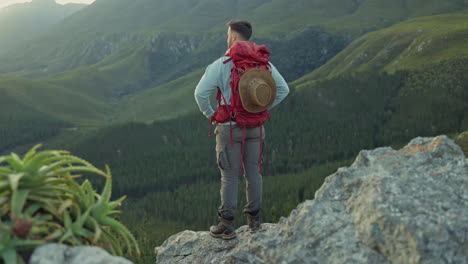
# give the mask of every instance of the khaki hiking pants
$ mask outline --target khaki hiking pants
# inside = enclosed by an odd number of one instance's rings
[[[221,204],[218,210],[219,215],[228,220],[233,220],[237,206],[238,180],[241,175],[241,160],[243,129],[236,125],[232,125],[233,147],[230,143],[230,125],[217,125],[214,132],[216,136],[216,147],[217,163],[221,173],[221,187],[220,192],[221,200]],[[260,126],[253,128],[246,128],[245,137],[244,169],[242,173],[246,181],[246,197],[247,203],[244,208],[243,212],[246,213],[256,214],[260,210],[262,199],[262,176],[259,172],[260,144]],[[265,137],[264,128],[262,128],[262,144]]]

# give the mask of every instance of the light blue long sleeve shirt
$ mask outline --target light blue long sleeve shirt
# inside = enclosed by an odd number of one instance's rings
[[[231,71],[233,63],[232,61],[225,64],[223,63],[230,57],[224,56],[215,61],[207,67],[203,76],[197,86],[194,93],[195,99],[201,112],[208,118],[214,115],[214,111],[210,103],[210,95],[219,87],[225,98],[227,103],[230,104],[231,92],[230,84],[231,80]],[[274,107],[278,104],[288,95],[290,90],[287,83],[275,67],[270,62],[272,76],[276,83],[277,89],[276,97],[273,103],[269,108],[270,109]]]

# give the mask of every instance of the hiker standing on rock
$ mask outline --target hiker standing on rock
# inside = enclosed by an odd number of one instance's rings
[[[284,79],[277,70],[269,61],[269,52],[266,46],[253,43],[248,41],[252,34],[252,28],[250,23],[245,21],[230,21],[228,25],[227,39],[228,49],[227,54],[209,65],[195,90],[195,99],[201,111],[210,121],[210,125],[217,124],[214,132],[216,136],[216,153],[217,161],[221,174],[221,204],[218,210],[219,225],[210,227],[210,234],[214,237],[226,239],[233,239],[236,235],[233,223],[237,204],[238,182],[239,174],[245,176],[247,201],[243,211],[247,216],[248,224],[252,232],[260,228],[260,213],[262,197],[262,170],[263,140],[265,136],[264,124],[270,116],[268,110],[282,101],[289,94],[289,87]],[[209,100],[210,94],[217,89],[218,109],[214,111]]]

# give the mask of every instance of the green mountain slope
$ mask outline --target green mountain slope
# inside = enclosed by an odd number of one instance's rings
[[[79,123],[83,125],[102,125],[106,120],[106,113],[110,110],[108,106],[93,98],[63,87],[35,80],[24,79],[16,77],[12,77],[4,75],[0,77],[0,90],[5,97],[27,106],[29,108],[47,115],[56,119],[66,121],[69,123]],[[14,110],[2,105],[2,111],[14,111]]]
[[[399,22],[413,18],[423,16],[429,16],[438,14],[456,12],[468,8],[468,3],[463,0],[446,1],[432,0],[401,0],[397,1],[375,0],[363,0],[354,2],[360,2],[359,8],[354,11],[351,15],[339,17],[325,23],[325,27],[329,30],[334,32],[363,33],[387,27]]]
[[[4,8],[0,8],[0,54],[8,51],[22,42],[32,39],[44,33],[57,23],[66,17],[76,12],[86,5],[80,4],[73,4],[63,5],[57,4],[52,0],[35,0],[30,3],[16,4]]]
[[[213,53],[222,54],[224,43],[213,42],[216,38],[203,39],[201,36],[194,45],[193,38],[173,33],[161,35],[151,40],[152,45],[141,44],[135,49],[130,46],[122,47],[120,52],[107,57],[97,64],[33,80],[6,78],[2,83],[10,95],[14,95],[15,100],[30,105],[39,111],[58,119],[78,125],[102,125],[113,122],[140,121],[144,122],[177,117],[197,110],[193,97],[193,90],[201,75],[204,67],[217,57]],[[350,60],[355,71],[366,71],[385,70],[389,72],[404,69],[414,72],[423,66],[462,56],[466,50],[463,45],[466,35],[466,12],[413,19],[380,31],[370,33],[357,40],[335,58],[318,70],[294,83],[298,88],[310,86],[309,81],[319,78],[337,76],[350,72]],[[278,40],[257,38],[258,42],[268,44],[273,53],[272,60],[289,81],[293,80],[308,71],[321,65],[346,45],[346,39],[332,36],[319,29],[312,28]],[[449,73],[449,80],[461,81],[459,77]],[[449,66],[464,62],[446,62]],[[329,44],[327,52],[322,51]],[[371,54],[364,57],[358,54]],[[419,111],[424,108],[414,108]]]
[[[179,38],[174,34],[164,34],[154,39],[154,45],[159,48],[143,45],[124,48],[118,53],[108,57],[97,64],[83,67],[49,76],[35,79],[35,83],[41,83],[45,86],[55,86],[64,88],[82,96],[91,98],[98,104],[111,107],[105,111],[100,109],[94,113],[101,113],[95,117],[93,122],[102,122],[102,115],[106,114],[106,120],[114,122],[124,122],[129,120],[140,121],[149,121],[164,118],[171,118],[197,110],[196,104],[193,99],[193,91],[205,67],[225,52],[225,40],[213,42],[199,48],[191,47],[192,38]],[[324,63],[345,46],[349,42],[344,38],[330,35],[321,30],[313,28],[280,40],[258,39],[259,43],[267,44],[273,54],[271,59],[287,80],[292,80],[317,67]],[[73,118],[67,120],[81,126],[84,120]],[[49,91],[43,90],[44,95]],[[323,47],[327,47],[326,53]]]
[[[193,112],[198,108],[194,100],[194,89],[205,70],[201,69],[192,73],[165,84],[145,91],[130,98],[123,103],[118,111],[118,118],[120,122],[131,121],[136,121],[145,122],[164,119],[174,118],[178,116]]]
[[[370,33],[351,43],[348,47],[327,63],[312,73],[298,80],[297,84],[303,83],[307,81],[360,71],[379,70],[390,72],[405,69],[417,69],[429,64],[468,56],[468,49],[466,43],[468,43],[468,12],[464,12],[417,18],[401,23],[385,29]]]
[[[191,101],[191,91],[197,79],[194,71],[203,67],[221,55],[225,49],[225,21],[234,16],[240,15],[253,21],[256,29],[255,41],[267,44],[273,53],[272,60],[289,82],[294,80],[322,65],[346,46],[351,38],[332,34],[326,31],[355,35],[361,33],[346,33],[334,30],[330,23],[339,18],[351,19],[345,26],[352,25],[351,20],[355,21],[359,32],[370,30],[369,25],[374,25],[377,17],[391,17],[390,22],[375,27],[380,27],[416,15],[465,8],[465,3],[455,0],[447,1],[439,5],[431,4],[427,9],[421,1],[409,0],[396,3],[385,3],[376,0],[358,1],[335,0],[331,1],[298,1],[293,3],[282,0],[268,1],[225,1],[203,0],[199,1],[179,0],[175,1],[161,0],[156,1],[100,0],[64,19],[61,23],[29,45],[21,47],[0,59],[0,71],[14,71],[14,75],[35,77],[46,86],[65,87],[64,93],[73,92],[98,106],[93,117],[89,110],[85,118],[62,114],[75,124],[92,123],[102,123],[103,115],[109,121],[141,120],[146,121],[168,116],[173,117],[197,108]],[[160,111],[179,99],[182,106],[170,113]],[[386,13],[379,13],[380,7],[386,7]],[[361,21],[361,17],[370,17],[368,21]],[[125,16],[118,10],[126,10]],[[273,22],[272,17],[281,18]],[[158,91],[167,91],[161,95]]]
[[[39,142],[58,135],[60,131],[70,126],[70,124],[39,111],[25,103],[19,102],[14,97],[9,95],[4,89],[0,88],[0,155],[11,149],[26,144],[31,144],[31,142]]]
[[[257,37],[278,38],[292,32],[302,31],[312,26],[323,26],[329,32],[355,36],[419,15],[427,15],[460,10],[468,7],[468,3],[461,0],[436,1],[406,0],[394,2],[379,0],[364,0],[360,1],[348,0],[320,0],[316,1],[302,0],[295,1],[277,0],[272,1],[260,0],[253,1],[207,0],[194,1],[190,0],[142,0],[138,1],[124,0],[99,0],[90,6],[68,17],[59,25],[46,34],[35,40],[33,45],[20,46],[8,56],[1,57],[0,72],[17,72],[28,75],[49,74],[96,63],[117,52],[123,47],[137,43],[151,43],[155,37],[162,32],[176,32],[189,36],[221,34],[224,39],[226,21],[233,18],[247,18],[254,22]],[[191,44],[197,46],[196,42]],[[42,71],[47,68],[47,72]]]
[[[193,100],[193,90],[202,73],[204,66],[216,58],[211,52],[217,48],[221,55],[224,43],[208,44],[211,50],[204,46],[190,47],[192,38],[188,37],[181,42],[178,34],[165,34],[152,40],[155,46],[142,46],[138,49],[134,49],[130,46],[92,66],[85,67],[32,81],[37,87],[50,87],[43,90],[37,98],[28,93],[16,93],[16,101],[33,102],[33,106],[48,105],[42,111],[48,113],[57,118],[71,122],[77,125],[102,125],[110,122],[141,121],[145,122],[176,117],[198,110]],[[439,61],[461,56],[465,50],[463,44],[465,39],[466,19],[465,13],[459,13],[414,19],[377,32],[370,33],[357,40],[330,62],[311,74],[299,79],[295,84],[299,88],[309,86],[308,81],[327,76],[331,77],[347,73],[352,70],[345,67],[353,60],[353,70],[364,71],[386,70],[390,72],[403,69],[414,70]],[[346,40],[331,36],[321,30],[312,28],[301,33],[297,33],[281,40],[257,39],[260,43],[268,44],[273,53],[272,60],[289,81],[293,80],[306,72],[323,64],[346,44]],[[82,98],[67,105],[68,109],[62,111],[60,101],[68,97]],[[10,77],[10,92],[16,84],[24,84],[25,78],[13,83]],[[323,53],[323,48],[330,44],[328,53]],[[444,45],[435,45],[440,39],[444,40]],[[171,52],[178,53],[179,58],[167,54]],[[189,62],[182,59],[194,54]],[[362,53],[375,55],[358,57]],[[360,64],[354,62],[358,60],[354,56],[361,58]],[[326,74],[329,69],[334,69],[330,75]],[[83,113],[78,113],[78,109],[84,109]],[[453,80],[458,79],[450,75]]]
[[[62,115],[68,121],[80,126],[87,123],[102,123],[102,116],[106,115],[106,121],[113,122],[124,122],[129,120],[142,121],[148,121],[163,118],[171,118],[197,110],[196,104],[193,99],[193,91],[205,67],[225,52],[225,40],[213,42],[199,48],[191,47],[192,38],[178,38],[171,34],[165,34],[154,39],[155,47],[142,45],[137,48],[128,47],[96,64],[75,69],[46,77],[37,78],[33,81],[40,86],[51,86],[62,87],[68,92],[72,91],[81,97],[92,98],[93,102],[101,106],[95,112],[96,116],[90,115],[85,119]],[[273,54],[271,60],[282,73],[286,80],[292,80],[323,64],[346,45],[348,41],[344,38],[330,35],[319,29],[311,29],[280,40],[258,39],[259,43],[266,43]],[[50,90],[43,90],[43,97],[47,97],[48,92],[55,92]],[[60,99],[55,95],[51,95],[49,100]],[[323,47],[327,47],[326,53]],[[173,108],[174,104],[179,107]]]
[[[129,93],[134,93],[139,90],[149,81],[145,79],[150,75],[146,54],[142,54],[142,50],[128,50],[124,57],[116,58],[112,56],[108,58],[113,60],[111,64],[107,64],[103,63],[94,65],[87,67],[81,67],[74,70],[61,73],[49,77],[39,78],[37,80],[65,87],[70,90],[87,95],[97,100],[100,100],[106,103],[115,103],[115,100]]]

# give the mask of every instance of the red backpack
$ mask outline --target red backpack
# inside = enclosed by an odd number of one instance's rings
[[[239,81],[246,72],[252,69],[262,69],[271,72],[269,61],[270,52],[265,45],[258,45],[252,42],[242,41],[238,41],[231,47],[226,55],[230,57],[223,63],[233,62],[231,73],[231,83],[230,81],[231,95],[230,104],[227,103],[220,89],[218,89],[216,98],[218,102],[218,107],[210,123],[214,120],[218,123],[222,123],[234,121],[243,129],[241,166],[241,175],[243,171],[243,164],[246,133],[246,128],[256,127],[260,127],[260,146],[259,171],[261,174],[262,168],[262,157],[263,151],[262,147],[263,131],[262,126],[270,118],[270,113],[266,110],[255,113],[250,112],[245,109],[239,95]],[[231,146],[233,145],[232,124],[230,130],[230,140]],[[210,128],[210,137],[211,135],[211,126]]]

